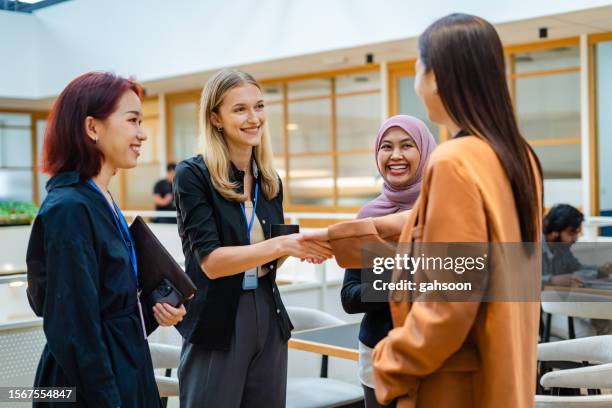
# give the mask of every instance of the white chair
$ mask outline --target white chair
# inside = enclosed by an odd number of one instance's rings
[[[167,398],[173,396],[179,396],[179,388],[178,379],[172,376],[171,378],[172,370],[178,367],[180,359],[180,347],[176,346],[156,343],[150,343],[149,345],[154,369],[165,369],[166,371],[164,376],[160,375],[155,375],[156,382],[164,408],[167,404]]]
[[[559,335],[561,330],[557,328],[556,333],[551,328],[554,324],[552,317],[553,315],[564,316],[568,318],[568,336],[563,336],[571,339],[576,337],[575,324],[583,324],[583,321],[576,321],[572,318],[599,319],[603,319],[612,320],[612,305],[610,297],[597,295],[567,292],[543,291],[541,297],[542,312],[548,313],[545,326],[545,331],[543,337],[544,342],[549,341],[551,334],[555,334]],[[584,328],[583,332],[588,332],[589,328]],[[596,334],[592,331],[591,335]]]
[[[287,384],[286,408],[309,408],[332,407],[350,407],[363,406],[363,391],[360,386],[333,379],[327,378],[328,356],[322,356],[321,377],[289,377]],[[287,311],[294,326],[294,331],[307,330],[344,324],[345,322],[329,314],[315,309],[299,307],[287,307]]]
[[[0,325],[0,386],[6,387],[25,386],[29,387],[33,385],[36,372],[42,351],[46,343],[46,338],[42,326],[42,318],[30,321],[10,323]]]
[[[539,383],[545,388],[582,388],[593,389],[612,388],[612,335],[605,335],[548,343],[538,344],[538,360],[543,362],[554,361],[566,361],[578,363],[586,362],[597,365],[564,370],[552,371],[542,376]],[[612,395],[560,396],[536,395],[536,408],[551,408],[560,407],[573,408],[612,407]]]
[[[535,404],[536,408],[610,408],[612,405],[612,396],[608,395],[594,395],[574,397],[570,396],[569,397],[557,396],[537,395],[535,399]]]

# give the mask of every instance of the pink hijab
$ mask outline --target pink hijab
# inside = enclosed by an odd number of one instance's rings
[[[412,208],[420,192],[422,179],[425,167],[428,159],[430,155],[436,147],[436,143],[431,133],[424,122],[414,117],[406,115],[398,115],[390,118],[384,122],[379,131],[375,143],[375,161],[383,138],[389,129],[393,127],[399,127],[409,134],[415,142],[420,153],[420,161],[415,176],[409,185],[397,188],[392,186],[385,180],[383,184],[383,192],[376,198],[363,206],[359,212],[356,218],[377,217],[382,216],[407,210]]]

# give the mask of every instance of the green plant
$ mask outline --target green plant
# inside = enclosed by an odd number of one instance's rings
[[[6,201],[0,201],[0,225],[20,224],[29,223],[34,219],[39,209],[32,203],[30,202]]]

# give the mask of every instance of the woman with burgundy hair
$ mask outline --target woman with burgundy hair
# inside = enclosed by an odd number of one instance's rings
[[[147,138],[142,128],[141,87],[133,81],[109,73],[90,72],[75,79],[65,88],[56,101],[49,118],[43,149],[43,170],[52,176],[46,186],[48,194],[34,223],[27,252],[28,278],[28,298],[35,313],[42,317],[47,343],[42,353],[35,379],[35,387],[76,387],[76,404],[63,402],[35,402],[33,406],[58,407],[161,407],[146,337],[159,325],[170,326],[179,322],[185,314],[184,307],[174,308],[166,303],[142,307],[138,295],[138,268],[133,243],[126,222],[108,190],[111,179],[117,170],[136,167],[142,144]]]

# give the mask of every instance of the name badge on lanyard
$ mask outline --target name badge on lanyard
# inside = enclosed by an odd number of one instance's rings
[[[259,185],[257,183],[255,186],[255,195],[253,204],[253,208],[250,220],[248,220],[244,203],[240,203],[241,208],[244,216],[247,223],[247,231],[248,241],[250,245],[251,230],[255,220],[257,204],[258,200],[259,189]],[[242,285],[243,290],[255,290],[258,286],[258,268],[256,267],[245,271],[243,280]]]
[[[138,285],[138,270],[136,253],[133,241],[126,221],[118,207],[111,196],[112,205],[108,202],[104,194],[96,184],[90,178],[87,183],[103,197],[114,220],[117,228],[118,229],[125,246],[129,253],[131,268],[135,279],[137,294],[137,302],[144,338],[147,339],[146,328],[140,298],[140,291]]]

